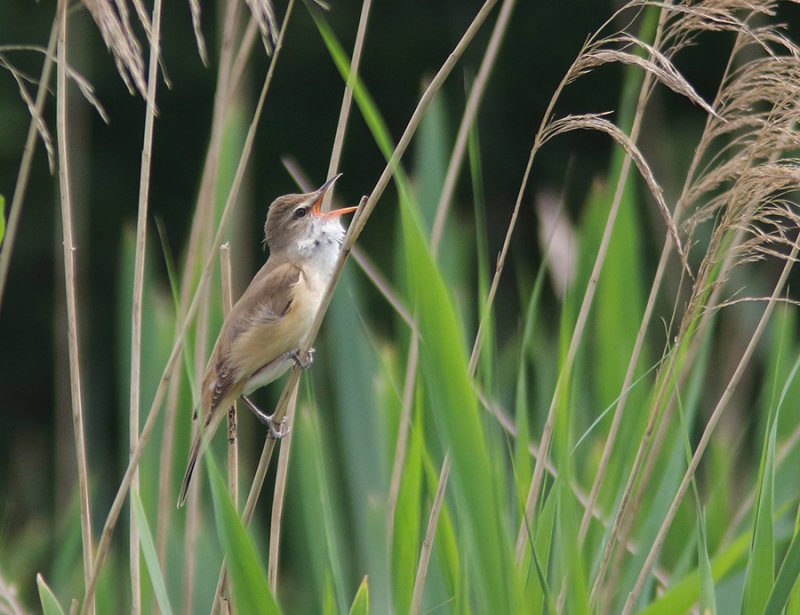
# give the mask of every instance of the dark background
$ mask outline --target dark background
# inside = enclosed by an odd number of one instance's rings
[[[127,393],[116,389],[119,351],[115,323],[122,232],[135,226],[144,110],[144,100],[127,92],[87,11],[76,5],[71,16],[69,59],[92,84],[111,121],[107,126],[76,94],[70,102],[75,212],[85,416],[92,466],[117,478],[123,463],[104,442],[124,438],[128,426],[118,424],[118,405]],[[56,416],[70,428],[65,319],[53,319],[63,301],[58,177],[50,173],[39,141],[0,313],[0,549],[22,523],[48,517],[58,505],[58,459],[56,440]],[[615,2],[595,0],[561,0],[546,2],[518,2],[479,115],[492,261],[502,241],[535,131],[554,89],[590,33],[614,12]],[[258,133],[248,188],[256,206],[243,211],[245,235],[240,245],[252,246],[250,273],[264,256],[259,250],[266,206],[275,196],[296,190],[280,159],[292,155],[317,185],[324,180],[344,86],[304,5],[296,5]],[[193,210],[208,137],[215,83],[216,4],[203,2],[203,28],[213,65],[205,69],[196,52],[187,2],[164,2],[162,57],[173,87],[169,90],[159,84],[149,213],[163,220],[173,253],[181,255]],[[359,72],[397,141],[416,104],[424,83],[442,64],[481,4],[471,0],[374,2]],[[611,146],[605,137],[583,133],[559,138],[538,157],[531,183],[534,191],[551,188],[564,192],[572,217],[576,217],[592,181],[606,172]],[[659,89],[641,141],[669,198],[674,196],[691,152],[681,137],[702,125],[703,112]],[[10,73],[0,69],[0,190],[9,208],[30,117]],[[337,197],[350,204],[372,189],[385,163],[354,105],[341,165],[344,176],[337,186]],[[0,10],[0,45],[46,45],[54,12],[54,2],[5,2]],[[601,111],[617,107],[624,72],[618,67],[607,67],[567,88],[556,113]],[[677,63],[702,96],[712,98],[732,40],[728,35],[707,35],[700,46],[681,53]],[[454,138],[464,104],[464,76],[476,74],[494,19],[492,15],[442,90]],[[382,247],[396,220],[390,188],[362,236],[361,245],[384,270],[390,268],[389,255]],[[536,225],[528,194],[514,242],[511,262],[527,262],[531,270],[537,266]],[[347,51],[352,50],[361,4],[335,1],[327,18]],[[38,78],[42,55],[31,51],[6,51],[6,59],[26,73]],[[260,46],[250,64],[246,87],[257,94],[268,64]],[[469,184],[462,170],[455,216],[470,217]],[[667,148],[648,146],[647,131],[666,130],[675,138]],[[47,124],[55,137],[54,98],[47,102]],[[160,252],[151,252],[156,273],[165,276]],[[280,0],[275,7],[281,19],[286,5]],[[404,163],[413,166],[413,145]]]

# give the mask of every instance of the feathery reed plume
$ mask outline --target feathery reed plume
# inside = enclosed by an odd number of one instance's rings
[[[275,13],[270,0],[244,0],[250,10],[253,17],[258,26],[262,36],[262,40],[268,55],[271,55],[272,51],[277,40],[278,27]]]
[[[631,471],[614,526],[608,540],[592,593],[595,597],[605,572],[608,555],[617,540],[626,542],[632,529],[632,518],[648,482],[661,442],[658,437],[649,449],[651,431],[675,406],[676,383],[684,382],[709,314],[720,305],[720,291],[736,265],[771,256],[785,259],[794,244],[792,238],[798,225],[797,205],[788,198],[800,179],[797,162],[785,156],[787,151],[797,147],[798,135],[794,129],[797,119],[795,102],[800,84],[798,77],[798,50],[775,25],[753,27],[754,18],[774,15],[775,2],[741,2],[729,0],[709,0],[684,3],[663,8],[669,12],[663,43],[664,55],[669,58],[693,43],[702,31],[736,32],[737,36],[714,106],[715,114],[709,114],[674,213],[685,246],[701,245],[696,236],[697,229],[713,220],[709,241],[705,245],[690,296],[683,308],[676,302],[676,311],[681,315],[676,345],[687,343],[688,353],[676,353],[659,373],[658,391],[651,406],[649,422]],[[606,599],[601,613],[608,611],[617,580],[622,552],[618,551],[607,583]],[[628,496],[638,478],[637,495],[629,502]],[[646,456],[648,462],[640,478],[641,463]],[[678,502],[685,492],[679,490],[675,497]],[[668,527],[672,520],[668,517],[663,523]],[[708,422],[707,431],[716,425]]]
[[[119,74],[131,93],[137,92],[146,99],[146,86],[144,72],[144,63],[140,44],[132,32],[124,2],[120,1],[116,3],[116,10],[108,0],[84,0],[84,4],[88,9],[100,32],[106,45],[113,55]]]

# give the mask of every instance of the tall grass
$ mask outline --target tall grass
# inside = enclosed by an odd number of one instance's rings
[[[800,488],[797,484],[800,394],[796,302],[789,282],[799,245],[797,99],[800,92],[800,49],[775,22],[776,1],[629,2],[586,39],[552,95],[523,159],[507,161],[520,171],[519,184],[505,188],[509,207],[491,207],[484,141],[480,114],[507,34],[530,26],[514,22],[515,1],[486,0],[428,81],[396,144],[359,68],[369,31],[370,0],[364,1],[352,52],[341,42],[323,6],[290,2],[277,14],[266,0],[223,5],[219,45],[208,61],[219,69],[207,149],[190,229],[177,266],[166,242],[157,251],[149,211],[150,156],[158,125],[160,7],[131,6],[147,38],[148,72],[125,5],[86,1],[126,84],[146,101],[136,231],[123,233],[118,332],[129,343],[120,380],[129,386],[124,414],[131,433],[118,446],[128,465],[116,485],[99,490],[86,452],[93,447],[84,427],[79,318],[85,299],[75,291],[67,96],[71,13],[61,0],[35,99],[20,81],[32,117],[0,255],[1,301],[30,170],[32,140],[50,138],[41,113],[53,58],[57,62],[55,142],[62,220],[77,481],[75,506],[62,514],[66,537],[53,546],[53,565],[37,560],[35,578],[13,573],[27,536],[14,537],[1,555],[0,604],[7,613],[26,612],[6,578],[36,587],[43,612],[278,613],[800,613]],[[291,370],[274,408],[293,428],[279,444],[266,437],[258,462],[250,433],[263,432],[246,413],[231,412],[227,435],[213,442],[182,510],[174,510],[207,350],[230,303],[233,270],[246,246],[226,244],[276,66],[293,50],[284,46],[287,25],[306,10],[341,79],[343,95],[327,175],[337,172],[354,112],[362,118],[386,165],[378,178],[352,178],[366,193],[348,231],[332,285],[314,325],[317,360],[311,371]],[[546,221],[539,246],[520,245],[518,225],[532,198],[545,201],[532,179],[551,143],[574,131],[597,131],[614,147],[604,177],[584,197],[574,222],[563,205]],[[677,185],[662,185],[655,157],[674,140],[656,105],[666,90],[703,116]],[[678,68],[682,52],[716,34],[732,43],[714,98],[703,98]],[[626,66],[617,109],[567,108],[572,85],[614,65]],[[483,55],[460,110],[445,102],[442,91],[467,50]],[[259,96],[249,116],[240,85],[259,36],[270,55]],[[392,270],[381,270],[360,245],[377,217],[392,220],[393,237],[381,238]],[[469,208],[456,208],[459,176],[471,187]],[[192,2],[199,54],[206,57],[198,3]],[[309,189],[304,171],[288,163],[302,189]],[[460,113],[455,139],[447,117]],[[112,490],[111,505],[97,495]],[[227,457],[228,481],[219,465]]]

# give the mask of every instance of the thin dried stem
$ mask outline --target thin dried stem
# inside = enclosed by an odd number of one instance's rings
[[[431,234],[431,244],[433,255],[437,254],[443,233],[447,215],[452,199],[456,181],[463,161],[470,129],[473,125],[502,41],[515,4],[515,0],[504,0],[500,10],[485,53],[469,94],[449,163],[439,201],[437,207]]]
[[[303,351],[307,351],[311,346],[317,334],[344,265],[353,245],[393,175],[411,140],[428,106],[438,92],[465,50],[487,17],[497,0],[486,0],[458,43],[429,84],[422,96],[381,176],[369,197],[363,197],[348,229],[334,269],[331,281],[322,300]],[[261,456],[242,516],[243,520],[248,523],[256,504],[267,468],[275,445],[274,439],[268,437],[265,442]],[[274,419],[279,421],[285,416],[289,405],[296,403],[297,388],[301,371],[296,365],[290,373],[273,415]],[[225,574],[224,565],[217,586],[219,591]]]
[[[129,431],[130,451],[135,450],[138,442],[140,418],[141,370],[142,301],[144,284],[147,226],[153,134],[156,105],[155,104],[160,48],[161,0],[155,0],[153,11],[153,23],[150,32],[150,51],[144,133],[141,159],[135,257],[131,313],[131,345]],[[129,558],[132,599],[131,606],[131,615],[137,615],[141,610],[140,550],[138,529],[132,505],[130,509]],[[138,488],[139,478],[137,470],[132,477],[132,487]]]
[[[76,291],[72,221],[72,213],[67,146],[67,106],[66,49],[68,0],[59,0],[57,18],[59,23],[57,49],[59,61],[57,71],[57,133],[59,168],[59,181],[61,208],[67,313],[68,343],[73,423],[78,470],[84,578],[88,584],[93,563],[93,543],[91,529],[91,520],[82,400]],[[94,612],[94,600],[87,600],[85,613]]]
[[[203,262],[208,256],[216,254],[217,250],[213,246],[213,229],[214,207],[217,191],[222,143],[228,111],[235,102],[235,96],[231,89],[231,67],[234,55],[236,24],[239,11],[239,3],[231,0],[225,4],[217,83],[212,114],[211,133],[204,165],[190,240],[190,255],[187,259],[184,275],[185,288],[188,295],[189,283],[194,277],[194,268],[197,262]],[[199,516],[199,488],[196,483],[190,489],[186,516],[184,552],[183,589],[183,613],[187,615],[193,611],[194,575],[196,565],[195,548],[200,527]],[[205,301],[199,309],[195,334],[195,382],[202,381],[207,355],[209,303]]]
[[[192,321],[208,290],[208,285],[216,258],[216,248],[208,256],[204,264],[200,279],[164,369],[136,449],[132,455],[106,519],[91,574],[88,579],[80,614],[86,615],[90,598],[94,595],[101,567],[108,552],[111,537],[123,503],[127,495],[133,471],[137,466],[159,414],[167,386],[178,364],[178,358],[182,351],[182,345]],[[269,89],[288,20],[294,1],[290,0],[282,27],[245,141],[235,175],[221,215],[214,241],[215,246],[221,245],[234,204],[237,199],[244,175],[252,150],[255,134]]]
[[[658,406],[653,404],[649,415],[648,422],[638,448],[601,560],[591,592],[592,597],[596,597],[599,590],[626,513],[629,500],[645,455],[649,447],[652,432],[656,425],[659,415],[656,411]],[[624,383],[630,384],[641,351],[660,287],[665,273],[668,260],[673,246],[670,240],[666,239],[664,243],[636,340],[626,373]],[[706,121],[706,125],[689,167],[682,192],[675,206],[674,219],[679,222],[690,201],[687,196],[691,188],[691,182],[709,143],[709,134],[714,116],[708,115]],[[616,408],[614,419],[622,415],[627,399],[628,386],[623,386],[623,392]],[[723,90],[719,88],[713,106],[718,108]],[[726,76],[732,68],[733,54],[729,57],[725,72]]]
[[[348,77],[341,106],[328,170],[327,177],[333,177],[338,170],[344,138],[351,107],[353,94],[353,85],[357,80],[359,65],[365,37],[367,23],[371,6],[371,0],[363,0],[362,7]],[[322,211],[329,211],[335,188],[335,184],[323,196]]]
[[[406,454],[411,413],[419,356],[419,338],[415,319],[412,329],[406,368],[398,430],[386,507],[386,521],[387,553],[391,553],[391,546],[394,534],[394,520]]]
[[[628,596],[622,611],[622,615],[630,615],[659,552],[685,493],[695,473],[713,432],[720,419],[742,376],[770,318],[775,305],[783,291],[787,279],[798,253],[800,246],[796,239],[790,255],[785,262],[780,278],[775,286],[771,297],[748,344],[735,370],[708,421],[681,482],[642,567],[633,589]]]
[[[228,412],[227,434],[228,440],[228,488],[235,508],[238,509],[238,416],[237,402],[233,403]],[[223,316],[226,317],[232,308],[233,304],[232,275],[230,247],[227,242],[220,247],[220,264]]]
[[[238,454],[238,413],[237,402],[234,402],[228,410],[227,421],[227,435],[228,445],[227,449],[228,467],[228,488],[235,509],[238,510],[239,491],[238,486],[239,471]],[[230,247],[227,242],[220,247],[220,264],[223,316],[227,317],[233,305],[232,278],[230,252]],[[220,600],[227,601],[227,582],[222,587]]]
[[[445,455],[440,472],[438,486],[431,509],[425,535],[420,552],[419,561],[413,589],[409,611],[409,615],[417,615],[420,609],[428,567],[433,547],[439,515],[442,507],[445,490],[448,480],[451,464],[450,452]]]
[[[438,92],[465,50],[498,0],[486,0],[461,39],[425,90],[391,157],[369,197],[362,201],[350,225],[337,261],[330,284],[322,300],[307,340],[305,351],[310,347],[318,331],[334,289],[353,244],[359,235],[393,175],[413,136],[428,106]],[[295,365],[290,373],[274,414],[276,420],[282,419],[285,414],[289,397],[297,386],[301,370]],[[273,446],[269,438],[264,448],[264,453]]]
[[[231,75],[229,80],[228,93],[229,98],[233,98],[239,90],[244,73],[255,43],[258,32],[257,24],[252,20],[250,20],[241,39],[238,50],[235,55],[230,71]]]
[[[34,106],[34,113],[31,118],[12,200],[8,218],[0,250],[0,308],[1,310],[7,280],[11,257],[16,237],[24,199],[27,188],[37,137],[39,131],[37,118],[41,118],[51,76],[55,49],[59,27],[59,20],[54,18],[47,49],[44,59]]]
[[[291,430],[282,443],[279,454],[271,515],[268,566],[267,572],[269,585],[273,595],[277,600],[277,593],[278,570],[281,528],[288,475],[288,470],[291,447],[292,434]],[[290,404],[287,414],[288,425],[293,425],[296,409],[296,403]]]
[[[595,506],[597,499],[621,422],[627,392],[631,385],[654,303],[655,293],[661,278],[657,273],[651,292],[629,362],[622,389],[624,395],[617,404],[589,495],[589,500],[581,521],[578,538],[579,548],[583,545],[591,517],[591,511]],[[649,73],[645,73],[641,86],[631,130],[630,137],[633,142],[637,141],[645,106],[653,79]],[[613,202],[612,210],[617,208],[627,182],[631,161],[630,157],[626,156],[619,174]],[[668,11],[661,9],[652,48],[659,48]],[[679,213],[676,206],[674,217],[678,219]],[[673,244],[666,242],[665,249]]]

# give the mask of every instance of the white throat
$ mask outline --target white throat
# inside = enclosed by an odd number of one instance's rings
[[[308,265],[308,269],[314,272],[320,282],[326,285],[331,279],[342,242],[346,233],[337,216],[329,218],[314,216],[306,229],[305,234],[299,237],[294,247],[297,257]]]

